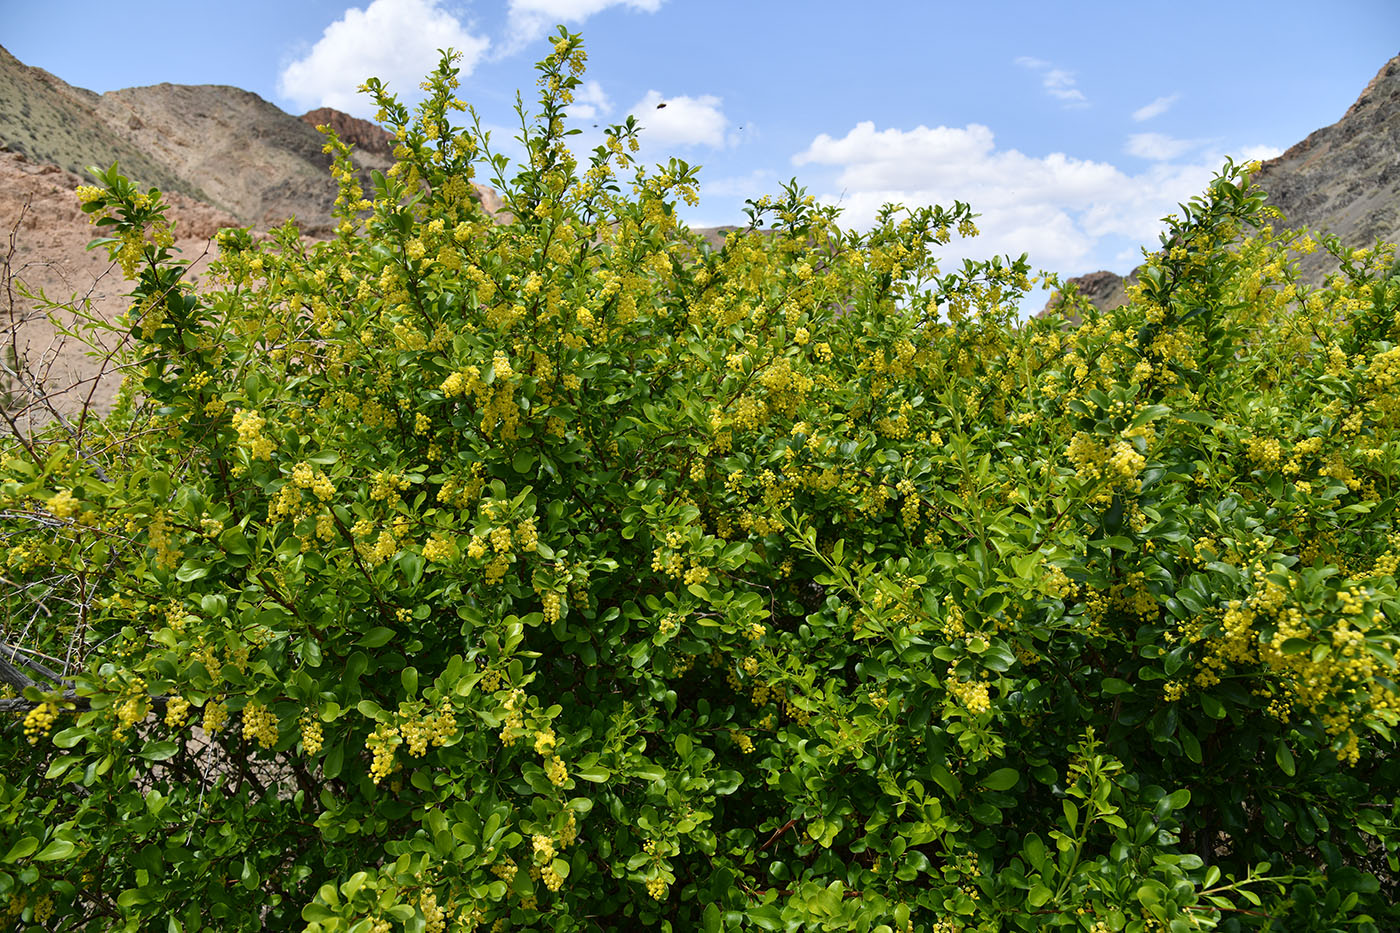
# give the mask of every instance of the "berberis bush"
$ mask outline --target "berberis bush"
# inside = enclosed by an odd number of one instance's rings
[[[969,207],[885,210],[869,233],[850,232],[797,186],[751,205],[751,224],[713,251],[677,221],[675,200],[695,197],[697,170],[677,160],[648,173],[635,163],[636,122],[613,126],[585,167],[569,151],[565,115],[585,59],[578,37],[561,30],[539,70],[539,110],[521,121],[526,164],[512,167],[480,130],[454,127],[456,71],[446,55],[415,113],[369,82],[398,145],[395,168],[361,192],[346,147],[329,137],[341,190],[338,238],[311,245],[289,227],[266,239],[226,230],[213,275],[196,289],[172,252],[162,201],[112,172],[78,194],[134,285],[125,391],[115,413],[8,439],[0,479],[9,723],[0,735],[0,902],[17,930],[523,930],[1394,930],[1400,772],[1396,754],[1397,481],[1400,477],[1400,286],[1386,250],[1332,250],[1340,270],[1325,288],[1297,285],[1289,255],[1315,242],[1273,230],[1246,167],[1231,165],[1173,221],[1125,307],[1104,314],[1070,298],[1062,313],[1022,322],[1016,309],[1031,284],[1023,259],[938,267],[938,247],[975,231]],[[509,216],[493,221],[472,195],[478,171],[499,189]]]

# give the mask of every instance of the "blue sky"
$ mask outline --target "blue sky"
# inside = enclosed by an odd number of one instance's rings
[[[73,84],[99,91],[156,83],[227,84],[249,89],[295,114],[326,103],[368,117],[370,108],[353,89],[372,73],[410,97],[444,45],[465,51],[462,94],[505,141],[510,137],[516,88],[533,98],[533,63],[547,52],[546,36],[558,21],[582,32],[589,52],[588,84],[576,110],[580,149],[591,148],[602,126],[635,112],[646,128],[644,156],[659,162],[673,155],[701,165],[701,204],[683,213],[694,226],[742,222],[743,199],[773,192],[793,175],[815,195],[843,206],[845,224],[863,227],[883,202],[973,204],[983,235],[951,256],[1029,252],[1032,264],[1070,276],[1106,267],[1122,274],[1137,264],[1140,245],[1154,244],[1160,218],[1203,186],[1226,155],[1267,158],[1340,118],[1374,74],[1400,50],[1400,1],[1342,0],[1245,5],[1195,2],[864,2],[760,0],[377,0],[241,0],[237,3],[52,0],[42,4],[1,0],[0,46]]]

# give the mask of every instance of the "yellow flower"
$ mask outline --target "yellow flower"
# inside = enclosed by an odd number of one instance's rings
[[[80,504],[69,490],[61,490],[48,500],[47,507],[54,516],[61,519],[68,519],[77,512]]]

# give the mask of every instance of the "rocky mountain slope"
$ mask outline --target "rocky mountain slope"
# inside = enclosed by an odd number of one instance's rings
[[[1337,123],[1316,131],[1278,157],[1264,163],[1254,179],[1268,195],[1268,202],[1283,211],[1286,228],[1312,230],[1334,235],[1351,247],[1371,246],[1378,240],[1392,243],[1400,241],[1400,55],[1387,62]],[[1095,306],[1107,309],[1123,303],[1126,285],[1136,279],[1136,270],[1125,278],[1104,270],[1069,280]],[[1330,257],[1322,250],[1301,258],[1300,271],[1305,281],[1318,285],[1327,271]]]
[[[196,197],[205,197],[196,184],[192,185],[138,147],[115,133],[97,112],[102,95],[71,86],[44,70],[26,66],[0,46],[0,146],[21,154],[36,164],[51,164],[76,174],[83,174],[88,165],[107,166],[117,160],[128,174],[146,184]]]
[[[324,139],[309,123],[289,115],[255,94],[231,87],[163,84],[103,93],[95,111],[113,133],[207,194],[208,202],[238,217],[243,223],[263,230],[295,216],[304,233],[314,237],[330,233],[336,186],[326,171],[330,160],[322,150]],[[388,168],[393,162],[391,154],[360,149],[356,160],[363,170]]]
[[[79,298],[99,317],[110,320],[125,309],[126,284],[111,270],[104,251],[85,249],[98,232],[90,226],[72,194],[87,166],[117,163],[139,184],[160,187],[171,203],[177,243],[200,271],[215,251],[210,241],[220,227],[249,226],[262,230],[294,218],[309,237],[330,235],[336,190],[315,124],[325,121],[342,130],[357,149],[357,162],[363,174],[392,165],[391,139],[380,127],[331,111],[292,117],[254,94],[233,87],[160,85],[99,94],[71,86],[45,71],[26,66],[0,47],[0,258],[5,258],[6,282],[57,301]],[[11,345],[35,376],[54,386],[76,384],[58,403],[71,410],[90,396],[100,409],[108,407],[118,381],[102,351],[95,354],[48,322],[42,301],[26,297],[19,287],[0,288],[0,344]]]

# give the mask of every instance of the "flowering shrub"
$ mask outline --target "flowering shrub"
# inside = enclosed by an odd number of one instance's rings
[[[514,171],[480,130],[453,127],[455,68],[445,57],[415,114],[368,82],[398,143],[396,167],[360,191],[343,145],[329,135],[341,189],[338,238],[308,245],[289,227],[264,240],[226,230],[214,274],[196,290],[171,250],[161,202],[112,171],[81,197],[133,284],[125,391],[113,414],[5,441],[0,483],[9,722],[0,735],[0,904],[18,930],[484,930],[1190,930],[1395,928],[1400,778],[1394,739],[1400,441],[1400,285],[1386,250],[1332,250],[1340,272],[1324,289],[1297,285],[1289,256],[1313,241],[1272,231],[1246,168],[1232,165],[1181,211],[1125,307],[1106,314],[1069,298],[1062,314],[1021,322],[1015,308],[1031,285],[1024,260],[939,267],[937,247],[976,232],[969,207],[885,210],[869,234],[850,233],[796,186],[751,204],[751,226],[712,251],[677,221],[674,200],[694,198],[697,171],[679,160],[647,173],[633,162],[637,124],[615,125],[585,167],[566,148],[565,112],[585,61],[579,38],[562,31],[540,68],[539,109],[522,134],[528,162]],[[479,170],[501,191],[511,221],[494,224],[470,195]]]

